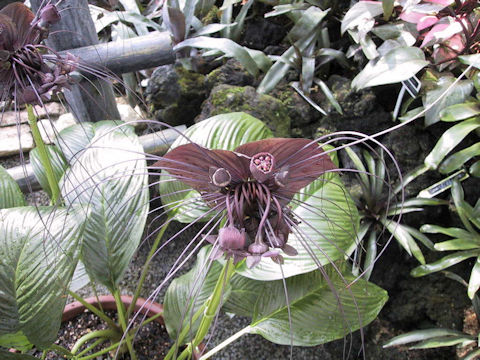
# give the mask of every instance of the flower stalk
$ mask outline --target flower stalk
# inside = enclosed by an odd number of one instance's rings
[[[47,179],[52,193],[52,198],[51,200],[53,204],[57,204],[59,200],[60,196],[60,189],[58,185],[58,181],[54,173],[52,164],[47,152],[46,147],[38,127],[37,117],[34,114],[32,105],[28,104],[26,105],[27,111],[29,124],[36,147],[38,148],[40,160],[46,172]]]

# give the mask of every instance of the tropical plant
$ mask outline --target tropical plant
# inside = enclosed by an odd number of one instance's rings
[[[412,331],[395,337],[388,341],[382,346],[385,348],[396,346],[417,343],[408,349],[425,349],[452,346],[456,346],[462,349],[461,360],[475,360],[480,354],[480,350],[478,346],[474,346],[478,341],[478,334],[473,334],[445,328],[432,328]],[[472,306],[474,311],[475,317],[474,321],[478,322],[480,311],[480,298],[475,294],[472,300]],[[445,276],[458,282],[467,287],[469,286],[461,277],[448,271],[443,271]]]
[[[383,150],[362,150],[362,158],[351,148],[344,149],[358,171],[356,178],[358,185],[358,190],[352,193],[361,218],[354,259],[354,274],[360,274],[363,267],[367,280],[370,276],[376,259],[379,253],[377,240],[385,233],[390,233],[390,237],[385,243],[389,242],[392,237],[396,239],[400,246],[404,248],[410,256],[414,256],[421,264],[425,264],[425,258],[417,242],[418,241],[428,248],[433,250],[433,243],[423,234],[413,227],[401,223],[401,219],[404,214],[422,211],[424,206],[442,205],[449,203],[441,199],[416,197],[404,200],[403,193],[406,181],[402,180],[399,185],[393,186],[387,172]],[[412,177],[408,175],[405,180],[412,181]]]
[[[464,192],[458,180],[453,180],[451,191],[452,198],[455,205],[456,212],[462,223],[464,228],[453,227],[447,228],[437,225],[427,224],[422,226],[421,231],[426,233],[430,233],[448,235],[449,239],[435,244],[434,249],[438,251],[454,251],[453,253],[445,256],[439,260],[429,264],[422,265],[412,270],[411,274],[417,277],[440,271],[473,257],[478,257],[472,269],[468,286],[468,295],[470,299],[474,298],[475,294],[480,286],[480,236],[478,231],[480,228],[480,201],[477,201],[474,207],[464,200]]]
[[[145,156],[133,129],[116,122],[106,121],[93,124],[85,123],[65,129],[58,135],[57,144],[44,148],[50,166],[44,166],[45,159],[37,148],[32,151],[31,156],[35,174],[44,188],[51,196],[53,205],[44,207],[23,206],[23,199],[13,180],[2,173],[2,193],[6,194],[0,213],[0,251],[3,259],[0,265],[0,298],[3,305],[0,311],[2,326],[0,330],[0,345],[7,348],[14,347],[27,352],[32,346],[45,353],[51,350],[71,358],[82,359],[83,346],[93,336],[99,344],[111,340],[113,349],[125,343],[131,356],[136,358],[131,341],[132,331],[122,340],[131,309],[125,309],[121,304],[119,283],[141,239],[149,207]],[[54,345],[66,299],[66,293],[82,302],[109,325],[110,332],[91,333],[89,338],[80,338],[71,350]],[[101,311],[88,304],[70,289],[72,278],[77,267],[85,269],[91,282],[106,286],[116,299],[119,317],[119,325]],[[19,354],[10,356],[14,358],[34,358]],[[6,356],[4,347],[1,356]]]
[[[154,166],[161,168],[166,179],[160,183],[160,191],[164,196],[164,203],[170,208],[168,217],[190,224],[200,221],[206,222],[199,237],[191,242],[200,241],[196,248],[206,243],[213,244],[202,249],[198,256],[197,263],[189,273],[173,281],[168,289],[165,300],[165,319],[168,331],[176,341],[166,359],[175,357],[180,346],[185,343],[188,347],[178,355],[179,360],[185,358],[205,336],[220,308],[232,313],[252,317],[251,324],[202,357],[206,359],[245,333],[257,333],[278,344],[309,346],[340,338],[372,321],[386,300],[386,292],[363,280],[349,286],[355,280],[347,264],[341,263],[347,251],[355,242],[355,235],[358,225],[358,213],[335,171],[336,167],[315,141],[303,139],[275,139],[264,125],[251,116],[241,113],[214,116],[190,128],[185,135],[172,145],[172,150]],[[265,292],[278,294],[266,301]],[[312,318],[307,324],[299,319]],[[271,337],[273,331],[279,336]],[[174,178],[181,181],[166,181]],[[303,336],[307,331],[311,336]]]

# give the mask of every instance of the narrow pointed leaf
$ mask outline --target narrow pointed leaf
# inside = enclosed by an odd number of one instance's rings
[[[444,132],[432,151],[430,153],[425,159],[424,163],[431,169],[436,169],[441,162],[449,152],[455,148],[468,134],[477,129],[480,128],[480,118],[472,118],[464,121],[451,127],[451,128]]]
[[[422,341],[438,337],[451,336],[460,336],[464,335],[463,333],[455,330],[437,328],[439,329],[432,329],[418,330],[397,336],[393,338],[386,342],[383,346],[384,348],[401,345],[408,344],[414,342]]]
[[[78,258],[80,237],[82,229],[82,223],[78,221],[78,214],[57,208],[49,207],[23,207],[11,209],[0,210],[0,336],[6,334],[22,334],[33,344],[41,348],[47,347],[55,340],[60,324],[62,312],[66,301],[65,293],[72,276]]]
[[[132,128],[126,126],[118,128],[118,123],[113,122],[95,123],[95,133],[90,143],[76,158],[62,179],[62,194],[67,204],[77,204],[88,211],[82,246],[82,259],[90,275],[103,284],[111,289],[119,282],[129,263],[140,241],[148,210],[148,194],[146,162],[142,147]]]
[[[17,183],[0,164],[0,209],[10,208],[15,207],[24,206],[25,202],[24,197]]]
[[[470,258],[479,256],[479,250],[475,251],[460,251],[450,255],[446,256],[439,260],[433,263],[419,266],[415,268],[411,271],[411,275],[415,277],[425,276],[426,275],[443,270],[447,268],[463,261]]]
[[[453,105],[449,106],[441,111],[440,114],[441,120],[446,122],[450,122],[464,120],[476,116],[480,115],[480,103],[476,102],[467,102]]]
[[[471,343],[475,342],[475,339],[464,334],[463,336],[449,336],[434,338],[423,341],[420,343],[409,348],[412,349],[424,349],[441,347],[450,346],[461,344],[465,346]]]
[[[471,274],[468,286],[468,295],[471,300],[472,300],[480,286],[480,258],[477,258],[477,259],[473,268]]]

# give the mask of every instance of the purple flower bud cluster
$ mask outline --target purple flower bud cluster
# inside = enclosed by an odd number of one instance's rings
[[[27,103],[39,103],[50,98],[52,93],[60,91],[64,88],[68,88],[71,81],[69,75],[76,67],[78,59],[71,55],[62,56],[41,43],[48,37],[48,27],[60,20],[60,15],[55,5],[48,3],[40,11],[36,17],[31,10],[22,3],[17,2],[8,5],[0,11],[0,87],[4,95],[18,104]]]
[[[263,258],[269,258],[278,263],[283,263],[283,255],[294,256],[298,253],[291,245],[287,244],[289,235],[297,222],[289,206],[290,201],[298,191],[316,179],[326,171],[334,169],[335,166],[319,145],[306,139],[266,139],[242,145],[233,151],[209,150],[194,144],[183,145],[174,149],[153,166],[167,170],[169,174],[200,192],[208,205],[217,208],[226,216],[227,224],[218,231],[218,235],[209,235],[204,238],[214,245],[213,258],[217,258],[224,254],[229,257],[233,257],[235,262],[245,259],[248,267],[256,266]]]

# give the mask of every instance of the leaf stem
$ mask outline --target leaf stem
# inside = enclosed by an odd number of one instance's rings
[[[154,242],[147,256],[147,259],[142,270],[142,272],[134,293],[132,301],[128,308],[126,315],[126,319],[130,318],[130,317],[133,312],[136,302],[138,299],[148,272],[149,267],[152,259],[155,253],[158,248],[160,242],[168,226],[172,219],[172,216],[169,216],[166,221],[164,225],[160,230],[156,237]]]
[[[75,355],[78,357],[82,356],[87,353],[91,351],[96,347],[100,345],[104,342],[108,340],[109,339],[103,338],[99,338],[92,344],[77,354]]]
[[[207,306],[203,317],[194,339],[188,345],[186,349],[182,352],[178,358],[178,360],[183,360],[192,355],[194,349],[198,346],[205,337],[219,309],[224,292],[224,287],[229,281],[235,270],[235,266],[233,266],[233,259],[231,256],[225,264],[215,286],[211,296],[207,301]]]
[[[125,318],[126,310],[125,310],[123,302],[121,300],[120,290],[116,289],[113,292],[113,293],[117,307],[117,312],[119,321],[122,328],[123,332],[126,332],[127,326],[126,320]],[[125,335],[127,335],[125,339],[130,354],[131,360],[137,360],[137,359],[131,340],[128,336],[128,334]]]
[[[49,347],[49,349],[50,349],[70,359],[70,358],[74,358],[74,355],[69,351],[65,348],[59,345],[55,344],[51,344]]]
[[[95,338],[112,338],[119,337],[119,332],[115,330],[111,329],[108,329],[104,330],[99,330],[88,333],[78,339],[74,345],[71,350],[71,353],[74,354],[78,351],[83,344]]]
[[[201,356],[199,360],[205,360],[209,358],[242,336],[251,332],[252,327],[249,325],[228,338],[224,341],[208,352],[202,356]]]
[[[120,330],[117,324],[104,313],[94,306],[88,303],[80,296],[74,292],[70,290],[69,289],[68,294],[78,301],[83,305],[89,310],[103,320],[113,329],[118,331]]]
[[[58,180],[54,174],[52,164],[48,155],[45,144],[43,140],[40,132],[38,127],[37,118],[34,113],[32,105],[28,104],[26,106],[28,115],[28,119],[30,127],[35,144],[38,149],[40,160],[46,172],[47,179],[52,193],[52,198],[51,200],[53,204],[57,204],[60,196],[60,190],[58,184]]]

